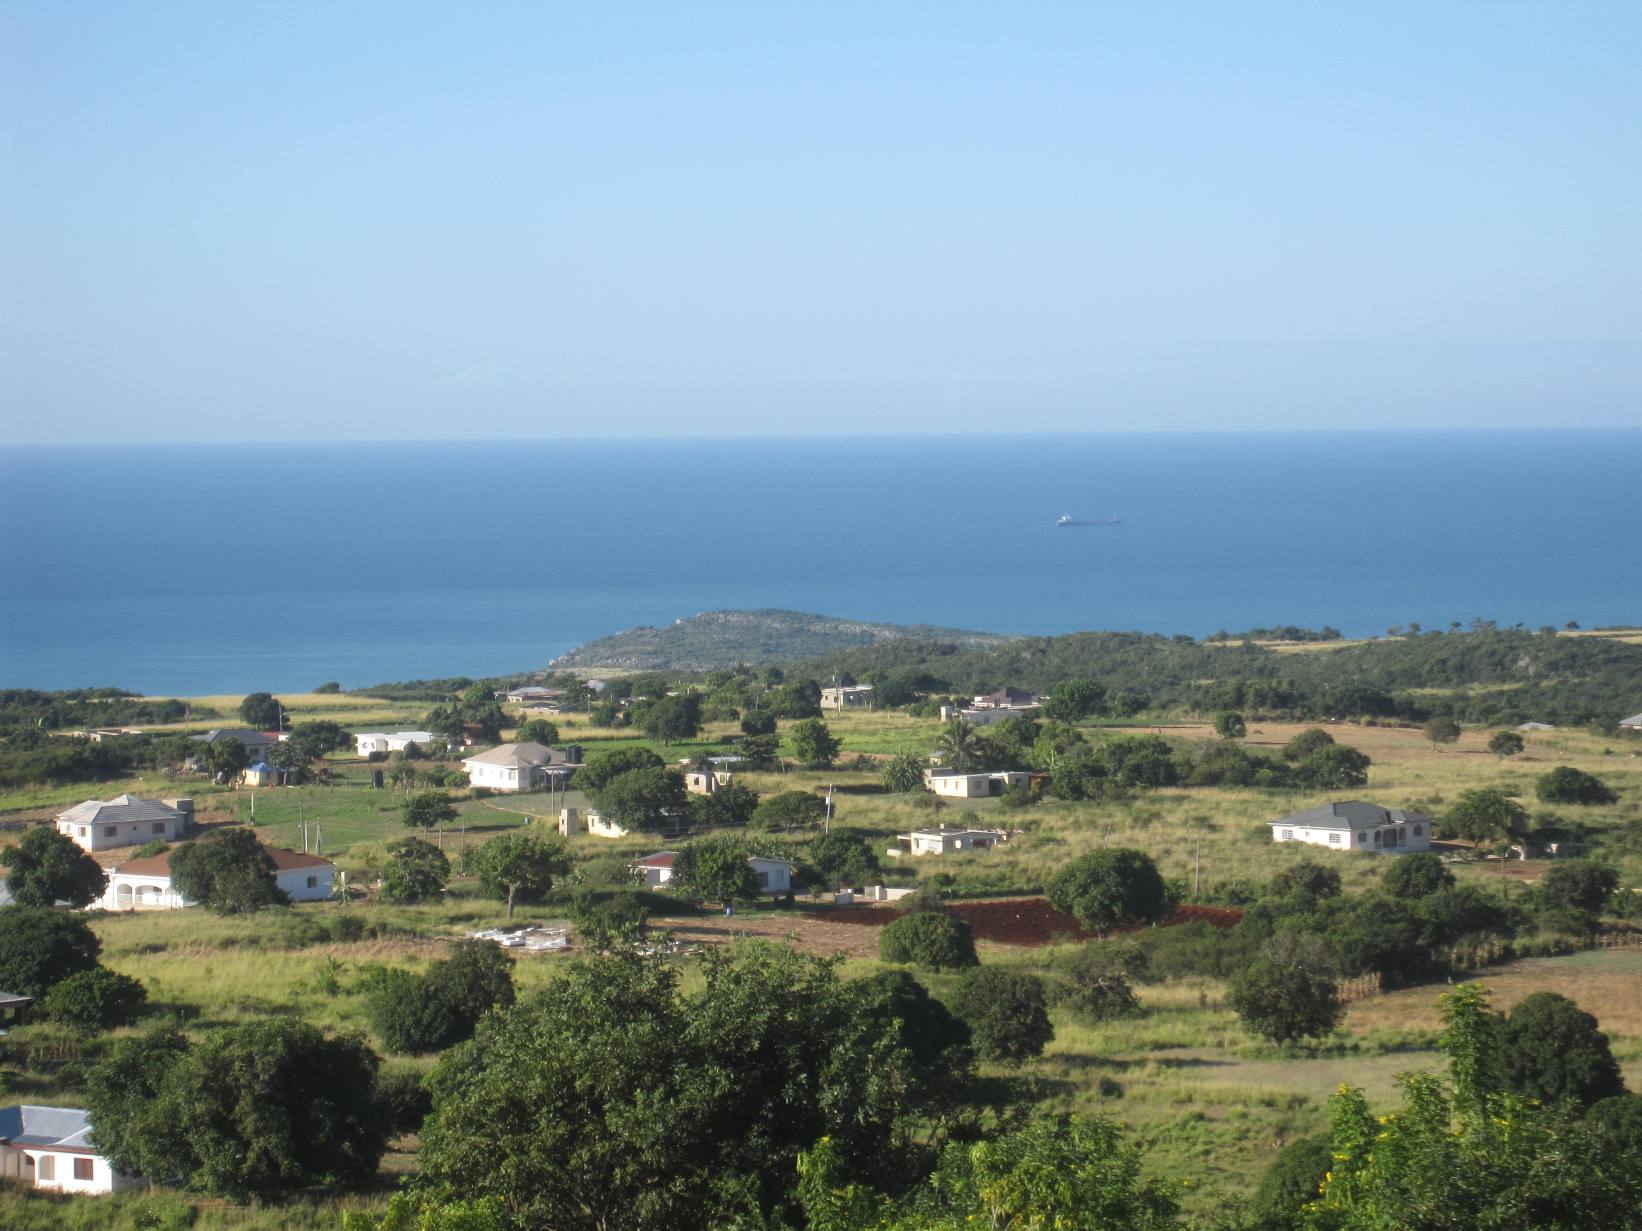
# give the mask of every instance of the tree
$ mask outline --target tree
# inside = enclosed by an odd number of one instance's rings
[[[713,901],[726,904],[756,899],[759,893],[758,877],[748,862],[753,852],[748,843],[737,836],[721,835],[693,842],[682,848],[675,857],[671,882],[676,891],[696,901]]]
[[[924,762],[912,754],[899,754],[892,758],[886,767],[881,780],[887,790],[898,793],[908,793],[922,789],[924,784]]]
[[[204,757],[206,768],[219,780],[232,779],[249,766],[249,756],[245,747],[236,739],[225,737],[207,745]]]
[[[774,735],[777,729],[777,720],[775,715],[766,709],[749,709],[742,714],[739,724],[739,728],[743,735],[753,736]]]
[[[24,996],[41,997],[54,985],[75,974],[96,968],[101,944],[80,914],[59,914],[48,908],[15,906],[0,909],[0,989]]]
[[[1320,728],[1313,727],[1299,733],[1292,738],[1285,744],[1282,753],[1284,759],[1291,762],[1303,761],[1317,753],[1335,745],[1336,741],[1330,733]]]
[[[509,1007],[515,1002],[514,961],[500,946],[488,941],[464,940],[455,943],[448,958],[433,965],[426,976],[429,993],[449,1006],[456,1032],[449,1041],[453,1042],[470,1037],[479,1020],[488,1012]]]
[[[1310,859],[1303,859],[1273,876],[1268,889],[1270,896],[1279,897],[1298,892],[1317,898],[1339,897],[1342,886],[1339,872]]]
[[[975,1046],[981,1057],[1012,1066],[1039,1056],[1055,1034],[1048,1015],[1044,983],[1034,975],[988,966],[972,968],[963,975],[951,1003],[952,1011],[969,1026]]]
[[[73,974],[52,986],[41,1001],[45,1017],[89,1031],[104,1030],[133,1024],[146,1008],[147,990],[137,980],[99,966]]]
[[[429,993],[426,979],[407,970],[391,968],[382,971],[366,994],[364,1006],[365,1016],[380,1044],[386,1051],[398,1054],[423,1054],[439,1050],[452,1032],[452,1019],[449,1007],[442,999]]]
[[[281,703],[269,693],[261,692],[247,695],[238,706],[239,718],[248,725],[260,731],[273,731],[283,729],[286,714]]]
[[[1083,677],[1064,681],[1054,686],[1046,697],[1041,711],[1044,717],[1052,721],[1071,724],[1103,712],[1106,699],[1106,688],[1095,681]]]
[[[1584,1231],[1595,1227],[1634,1228],[1642,1200],[1642,1172],[1623,1140],[1561,1105],[1537,1102],[1500,1087],[1498,1055],[1500,1032],[1479,984],[1464,984],[1440,999],[1446,1026],[1439,1043],[1450,1059],[1448,1080],[1422,1072],[1403,1077],[1403,1105],[1393,1114],[1374,1116],[1360,1091],[1344,1088],[1330,1101],[1332,1166],[1317,1195],[1301,1214],[1304,1231],[1380,1231],[1385,1228],[1534,1228],[1538,1231]]]
[[[23,906],[50,907],[61,899],[76,907],[84,907],[101,898],[107,886],[107,876],[93,858],[72,840],[52,827],[41,825],[28,830],[19,843],[0,852],[0,862],[7,870],[5,881],[13,902]]]
[[[946,723],[936,744],[936,751],[944,768],[961,773],[971,771],[979,765],[981,754],[975,726],[956,716]]]
[[[880,930],[880,959],[888,962],[905,963],[936,971],[971,967],[978,963],[971,927],[967,920],[943,911],[914,911],[897,918]]]
[[[382,895],[387,900],[400,905],[441,899],[450,876],[450,864],[443,852],[431,843],[415,837],[399,840],[390,849],[382,877],[383,883]]]
[[[907,971],[882,970],[854,984],[867,1017],[876,1023],[899,1026],[899,1043],[906,1053],[905,1072],[911,1104],[938,1113],[958,1110],[974,1072],[974,1060],[969,1027]]]
[[[871,844],[859,833],[842,829],[835,829],[830,832],[817,836],[806,849],[807,857],[820,873],[826,882],[834,886],[847,884],[858,886],[864,884],[879,870],[879,860]]]
[[[427,791],[408,796],[401,802],[402,821],[406,826],[426,830],[445,825],[456,818],[458,814],[449,794],[438,791]]]
[[[826,817],[826,804],[820,797],[808,791],[786,791],[766,798],[759,804],[751,819],[752,827],[766,831],[816,828]]]
[[[1594,918],[1603,912],[1621,883],[1617,870],[1594,861],[1580,859],[1556,862],[1535,888],[1536,903],[1543,910],[1571,911]]]
[[[1460,725],[1451,717],[1440,715],[1427,720],[1423,728],[1423,732],[1432,745],[1434,751],[1440,744],[1451,744],[1457,742],[1462,733]]]
[[[532,742],[547,746],[556,745],[560,739],[560,732],[557,726],[550,721],[542,718],[533,718],[522,723],[515,733],[514,739],[516,743]]]
[[[1570,1099],[1582,1107],[1627,1092],[1606,1035],[1599,1030],[1597,1019],[1566,998],[1551,991],[1533,992],[1510,1011],[1505,1020],[1500,1048],[1501,1072],[1504,1089],[1549,1103]]]
[[[570,866],[568,846],[556,835],[541,835],[515,830],[497,836],[484,843],[472,858],[483,893],[507,903],[507,917],[511,920],[516,902],[534,903],[542,900],[552,888],[554,878],[566,874]]]
[[[733,782],[719,788],[709,795],[691,795],[688,801],[694,823],[704,826],[726,826],[745,825],[752,819],[761,802],[757,792],[741,783]]]
[[[651,767],[627,770],[590,793],[603,816],[628,829],[652,829],[661,826],[668,812],[685,808],[686,794],[683,777],[675,770]]]
[[[1506,840],[1526,833],[1528,819],[1526,811],[1504,792],[1496,788],[1480,788],[1463,792],[1458,800],[1443,817],[1443,826],[1447,832],[1477,843]]]
[[[1535,787],[1536,795],[1541,802],[1592,805],[1606,805],[1616,803],[1618,797],[1614,791],[1593,775],[1571,767],[1559,766],[1538,778]]]
[[[701,727],[701,697],[692,694],[685,696],[663,696],[648,704],[644,711],[643,726],[648,735],[662,744],[669,744],[695,738]]]
[[[289,905],[288,896],[278,888],[273,859],[248,828],[226,828],[197,840],[181,843],[169,856],[173,886],[189,903],[204,906],[224,915],[246,913],[271,906]]]
[[[623,748],[594,754],[587,758],[586,762],[576,773],[574,786],[590,794],[595,794],[608,783],[623,774],[638,769],[665,769],[665,762],[654,752],[645,748]]]
[[[446,1054],[429,1077],[435,1107],[423,1128],[418,1186],[434,1199],[498,1197],[517,1226],[573,1231],[696,1231],[732,1225],[790,1225],[798,1156],[826,1137],[836,1152],[840,1183],[897,1171],[907,1157],[895,1146],[905,1125],[921,1112],[910,1097],[918,1088],[901,1024],[883,1014],[829,962],[775,946],[756,946],[704,960],[698,989],[683,992],[672,965],[614,956],[567,964],[535,997],[482,1022],[474,1040]]]
[[[1525,748],[1525,742],[1522,736],[1514,731],[1502,730],[1496,732],[1490,737],[1487,746],[1489,752],[1503,759],[1507,759],[1521,754]]]
[[[1334,745],[1314,751],[1295,766],[1296,784],[1322,790],[1332,790],[1366,785],[1371,760],[1365,753],[1345,745]]]
[[[359,1181],[375,1174],[390,1132],[387,1110],[377,1091],[378,1059],[358,1036],[327,1038],[315,1027],[289,1016],[225,1027],[192,1044],[174,1028],[116,1041],[108,1058],[91,1070],[86,1079],[86,1107],[96,1128],[98,1150],[121,1172],[144,1175],[156,1183],[237,1198],[319,1184]]]
[[[1242,714],[1234,711],[1221,711],[1214,717],[1214,728],[1218,736],[1223,739],[1241,739],[1247,735],[1247,726]]]
[[[1247,1029],[1281,1045],[1306,1036],[1324,1036],[1336,1026],[1344,1010],[1338,999],[1336,975],[1326,947],[1313,936],[1283,933],[1267,944],[1260,956],[1232,978],[1227,1001],[1239,1015]]]
[[[788,742],[794,756],[802,763],[813,768],[826,768],[832,765],[841,747],[841,741],[833,736],[826,724],[816,717],[796,722],[787,732]]]
[[[1429,852],[1419,852],[1401,856],[1386,869],[1382,883],[1385,891],[1394,897],[1408,900],[1421,899],[1455,885],[1455,877],[1443,864],[1439,857]]]
[[[780,742],[779,737],[773,733],[768,735],[745,735],[736,740],[736,751],[743,759],[743,765],[749,769],[772,768],[776,766]]]
[[[1060,965],[1057,972],[1065,982],[1058,999],[1076,1015],[1088,1021],[1103,1021],[1133,1013],[1140,1007],[1129,980],[1143,974],[1147,966],[1145,953],[1134,946],[1098,941],[1084,944],[1073,951]]]
[[[1325,1133],[1293,1141],[1284,1147],[1262,1177],[1251,1204],[1257,1231],[1299,1231],[1302,1208],[1314,1200],[1333,1163],[1330,1139]]]
[[[794,719],[821,718],[820,701],[821,689],[819,683],[812,679],[782,684],[771,691],[768,698],[768,709],[776,718]]]
[[[1095,851],[1070,861],[1047,882],[1046,895],[1052,904],[1100,934],[1118,924],[1129,922],[1157,923],[1167,910],[1167,894],[1164,882],[1151,858],[1134,849],[1114,848]]]

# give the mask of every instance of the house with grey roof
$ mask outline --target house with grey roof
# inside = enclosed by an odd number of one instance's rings
[[[238,741],[244,748],[250,763],[265,761],[272,750],[280,741],[279,735],[245,728],[222,728],[211,730],[202,735],[192,736],[193,741],[209,746],[227,740]]]
[[[57,831],[89,851],[141,845],[154,840],[176,841],[184,836],[192,820],[193,804],[192,799],[148,800],[125,794],[108,801],[85,801],[57,815]]]
[[[505,793],[520,793],[537,789],[551,782],[566,783],[580,763],[579,749],[559,750],[529,741],[502,745],[462,761],[471,785]]]
[[[82,1109],[23,1104],[0,1109],[0,1178],[38,1189],[72,1193],[95,1194],[108,1193],[143,1183],[139,1178],[121,1174],[93,1148],[89,1115]]]
[[[1301,842],[1327,847],[1331,849],[1399,853],[1430,850],[1431,818],[1421,813],[1384,807],[1361,801],[1345,801],[1325,804],[1270,822],[1274,842]]]
[[[1637,730],[1642,730],[1642,712],[1628,717],[1621,719],[1618,724],[1621,728]]]

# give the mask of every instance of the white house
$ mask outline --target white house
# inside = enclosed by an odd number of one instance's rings
[[[794,865],[789,861],[752,855],[747,861],[754,873],[761,891],[775,895],[782,895],[792,892],[792,876]],[[648,889],[663,888],[671,882],[677,851],[663,850],[633,862],[630,867],[642,880],[643,886]]]
[[[941,855],[955,852],[988,850],[1008,840],[1008,832],[1000,830],[949,827],[944,824],[936,828],[917,830],[896,836],[897,845],[888,849],[887,853],[893,857],[921,857],[927,855]]]
[[[144,910],[184,908],[192,904],[173,887],[170,864],[174,849],[162,854],[129,861],[110,869],[108,885],[98,905],[107,910]],[[333,896],[335,865],[319,856],[277,848],[263,847],[274,863],[276,885],[294,902],[325,900]]]
[[[539,686],[524,686],[507,691],[504,695],[506,701],[513,704],[533,706],[548,706],[559,701],[563,695],[560,690]]]
[[[1322,805],[1270,823],[1274,842],[1303,842],[1340,850],[1409,852],[1430,850],[1431,818],[1425,814],[1383,807],[1362,801],[1346,801]]]
[[[104,1194],[142,1183],[140,1179],[120,1174],[90,1144],[91,1125],[86,1110],[25,1104],[0,1109],[0,1176],[39,1189],[75,1193]]]
[[[240,728],[227,729],[213,729],[205,734],[192,737],[193,741],[208,745],[214,745],[225,740],[235,740],[245,748],[249,762],[265,761],[273,749],[282,740],[279,734]]]
[[[706,770],[688,770],[683,774],[686,793],[704,795],[712,795],[732,785],[734,774],[714,769]]]
[[[936,768],[924,771],[924,783],[926,788],[936,795],[955,798],[976,798],[1000,795],[1009,786],[1030,784],[1031,774],[1026,771],[1006,771],[967,773]]]
[[[469,775],[470,784],[476,788],[482,787],[501,792],[518,793],[537,789],[553,778],[566,782],[577,767],[567,753],[532,742],[514,744],[506,744],[466,759],[462,762]]]
[[[1528,721],[1518,725],[1516,729],[1519,731],[1545,731],[1557,729],[1553,724],[1548,724],[1536,721]]]
[[[146,800],[125,794],[108,801],[85,801],[57,815],[57,830],[90,852],[119,847],[140,845],[156,839],[175,841],[184,836],[191,822],[193,807],[192,799]]]
[[[820,708],[841,711],[853,709],[869,708],[873,700],[871,685],[826,687],[822,689],[819,702]]]
[[[1642,730],[1642,713],[1639,713],[1620,720],[1618,724],[1622,728],[1629,729]]]
[[[392,733],[371,732],[355,734],[357,755],[364,757],[376,752],[387,753],[404,751],[408,745],[415,743],[419,749],[424,750],[437,738],[434,733],[426,731],[400,731]]]

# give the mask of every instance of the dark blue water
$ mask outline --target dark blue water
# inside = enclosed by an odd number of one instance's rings
[[[414,677],[499,674],[541,666],[558,653],[607,632],[722,608],[782,607],[857,618],[1029,633],[1118,628],[1199,634],[1273,624],[1334,625],[1355,636],[1417,621],[1428,627],[1483,616],[1508,624],[1642,622],[1642,431],[1546,433],[1258,434],[972,438],[68,448],[0,450],[0,686],[116,685],[155,694],[295,690],[335,678],[347,686]],[[1120,528],[1056,529],[1060,515],[1122,518]]]

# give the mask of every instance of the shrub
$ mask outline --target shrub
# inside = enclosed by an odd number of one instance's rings
[[[1299,1231],[1301,1208],[1316,1199],[1321,1184],[1334,1165],[1330,1136],[1325,1133],[1292,1142],[1283,1148],[1263,1176],[1251,1204],[1251,1212],[1260,1231]]]
[[[1056,1000],[1087,1021],[1103,1021],[1133,1013],[1139,1006],[1129,980],[1144,976],[1147,965],[1146,955],[1137,946],[1098,941],[1078,947],[1061,963],[1057,971],[1063,982]]]
[[[1439,857],[1428,852],[1419,852],[1401,856],[1387,868],[1382,883],[1385,891],[1395,897],[1406,899],[1423,898],[1456,884],[1455,877],[1443,864]]]
[[[1310,936],[1284,935],[1268,946],[1265,953],[1232,978],[1227,1000],[1249,1030],[1280,1044],[1308,1036],[1323,1036],[1333,1029],[1344,1010],[1339,1001],[1335,973],[1327,949]]]
[[[1489,752],[1502,758],[1508,758],[1518,755],[1524,751],[1525,743],[1522,736],[1514,731],[1498,731],[1491,736],[1487,746]]]
[[[450,1007],[429,992],[426,979],[401,969],[391,969],[382,973],[365,1000],[366,1019],[385,1050],[402,1054],[418,1054],[439,1050],[454,1031]]]
[[[1303,761],[1336,743],[1332,735],[1324,729],[1314,727],[1298,733],[1283,748],[1282,755],[1285,760],[1292,762]]]
[[[911,964],[931,970],[957,969],[976,965],[978,961],[970,926],[966,920],[940,911],[918,911],[901,916],[880,931],[880,956],[884,961]]]
[[[990,967],[978,967],[963,975],[951,1005],[953,1012],[969,1026],[976,1049],[984,1058],[1013,1066],[1040,1055],[1055,1033],[1049,1018],[1043,981],[1033,975]]]
[[[49,908],[15,906],[0,909],[0,989],[31,997],[43,997],[51,987],[75,974],[96,969],[101,944],[80,914],[59,914]]]
[[[1053,906],[1072,915],[1098,933],[1123,922],[1136,921],[1152,923],[1162,919],[1167,907],[1167,889],[1153,861],[1141,851],[1121,848],[1094,851],[1069,862],[1047,882],[1046,895]]]
[[[131,1025],[143,1014],[147,1001],[147,991],[137,980],[101,967],[71,975],[52,987],[43,998],[42,1008],[47,1018],[91,1031]]]
[[[438,847],[419,838],[407,838],[392,844],[383,874],[383,897],[390,902],[404,904],[440,899],[451,874],[449,860]]]
[[[1502,1031],[1501,1066],[1506,1089],[1549,1103],[1570,1100],[1582,1106],[1625,1093],[1625,1086],[1605,1035],[1599,1030],[1596,1018],[1578,1008],[1574,1002],[1553,992],[1535,992],[1519,1003],[1506,1017]]]
[[[912,754],[901,754],[894,757],[885,767],[882,777],[882,783],[890,792],[905,793],[921,790],[924,784],[924,762]]]
[[[766,831],[814,828],[826,818],[826,804],[820,797],[805,791],[786,791],[766,798],[758,804],[751,817],[752,827]]]

